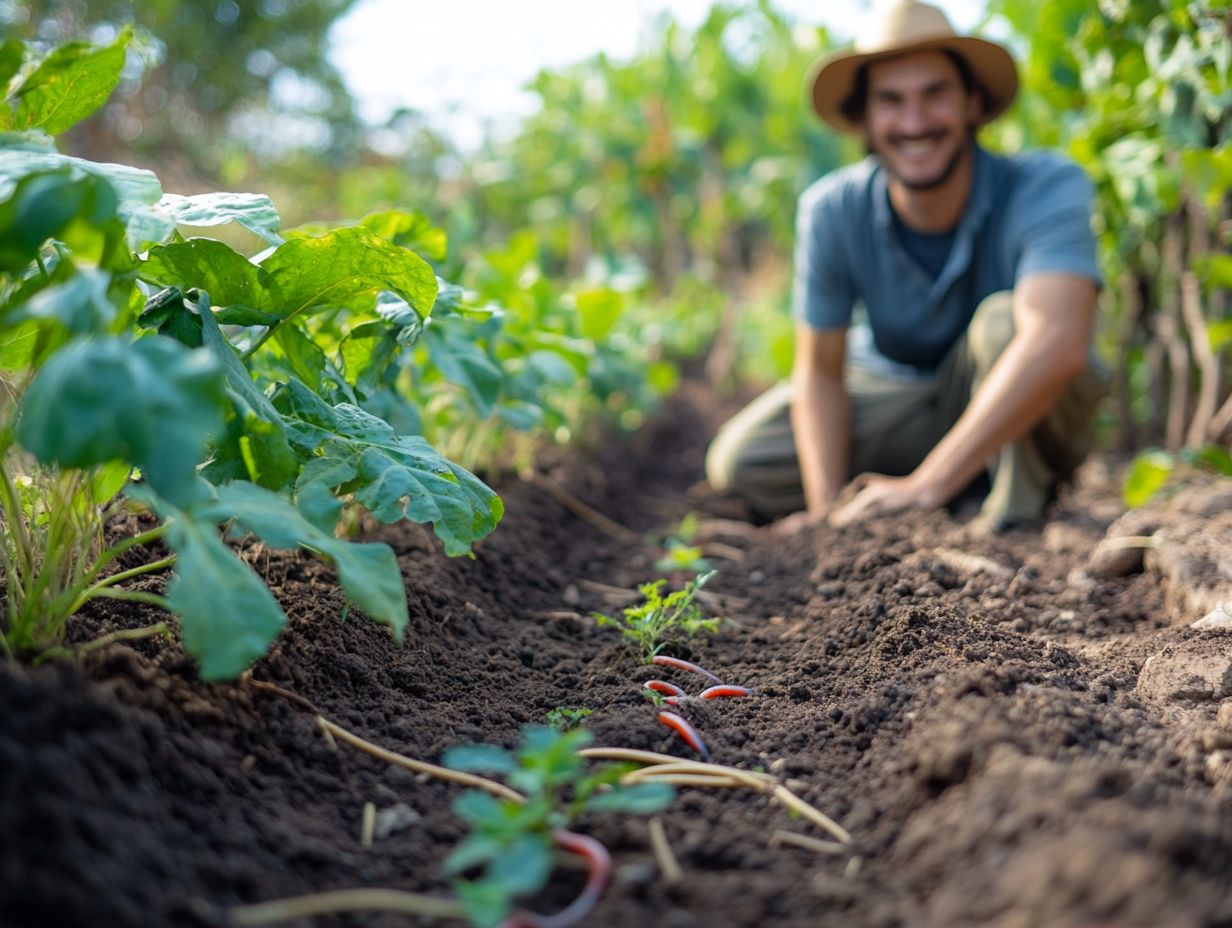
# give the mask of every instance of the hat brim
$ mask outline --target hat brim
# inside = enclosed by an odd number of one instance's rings
[[[1014,60],[1003,46],[983,39],[964,36],[947,36],[913,42],[892,48],[869,52],[847,50],[836,52],[819,60],[811,69],[808,81],[812,106],[823,121],[841,132],[848,134],[863,134],[862,123],[849,119],[842,111],[842,105],[852,92],[859,69],[872,62],[899,57],[912,52],[934,50],[951,50],[961,55],[968,63],[975,78],[988,94],[980,125],[986,124],[1003,114],[1012,104],[1018,89],[1018,75]]]

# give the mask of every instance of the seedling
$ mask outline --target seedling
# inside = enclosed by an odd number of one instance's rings
[[[718,630],[719,618],[705,617],[694,601],[699,590],[714,575],[713,571],[702,575],[691,581],[682,589],[664,596],[660,593],[666,581],[661,579],[638,587],[644,598],[642,603],[624,609],[620,618],[598,613],[591,613],[600,626],[612,626],[618,628],[623,636],[638,645],[644,663],[651,663],[660,650],[670,643],[706,632],[713,634]]]
[[[616,782],[630,768],[616,765],[590,772],[578,751],[591,742],[592,736],[582,728],[561,732],[545,727],[528,727],[516,752],[489,745],[458,747],[445,752],[444,764],[454,769],[505,776],[510,786],[526,795],[523,804],[480,792],[467,792],[456,801],[454,809],[471,827],[471,832],[446,859],[445,869],[454,876],[479,867],[483,874],[475,879],[459,879],[455,886],[470,921],[479,928],[495,928],[510,914],[517,899],[533,895],[545,885],[552,871],[552,845],[587,858],[591,871],[585,890],[566,910],[552,917],[552,924],[568,925],[584,916],[600,897],[610,868],[610,857],[599,842],[567,830],[582,811],[601,810],[648,814],[662,810],[675,796],[668,784],[639,784],[623,787]]]
[[[558,706],[552,709],[547,713],[546,720],[549,727],[557,732],[564,732],[579,727],[583,720],[593,714],[593,710],[587,708]]]
[[[692,544],[698,528],[698,518],[696,513],[689,513],[681,521],[677,529],[664,540],[664,555],[655,562],[655,570],[665,573],[688,573],[699,575],[712,571],[712,565],[704,556],[700,546]]]

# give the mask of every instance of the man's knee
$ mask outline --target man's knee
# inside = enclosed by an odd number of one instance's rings
[[[1013,339],[1014,329],[1012,306],[1012,293],[1008,291],[998,291],[988,296],[979,304],[967,330],[968,350],[978,370],[987,370],[1005,350]]]

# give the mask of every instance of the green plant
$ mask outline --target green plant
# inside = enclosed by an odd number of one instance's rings
[[[716,633],[720,620],[716,617],[705,617],[694,601],[701,589],[716,573],[712,571],[694,578],[681,589],[663,596],[661,591],[667,581],[662,579],[638,587],[644,599],[642,603],[625,608],[618,618],[595,612],[591,614],[600,626],[617,628],[624,637],[635,643],[640,651],[643,662],[650,663],[662,648],[674,641],[695,636],[703,632]]]
[[[683,572],[697,575],[711,571],[713,565],[704,557],[701,547],[692,544],[697,532],[699,519],[696,513],[691,512],[682,518],[678,526],[663,539],[664,555],[655,561],[654,567],[656,571],[673,574]]]
[[[378,374],[421,334],[439,287],[431,267],[415,253],[363,225],[284,241],[274,205],[263,195],[218,193],[187,197],[165,194],[152,172],[61,155],[49,137],[98,108],[119,79],[129,34],[124,32],[108,47],[71,44],[39,57],[19,42],[0,47],[0,72],[8,79],[0,126],[22,132],[0,136],[0,374],[5,388],[0,416],[0,551],[6,591],[0,645],[10,656],[31,656],[57,649],[69,618],[93,597],[121,598],[165,608],[178,615],[183,644],[209,680],[235,676],[263,653],[286,619],[276,600],[254,572],[224,544],[218,529],[258,536],[272,548],[303,548],[333,563],[347,597],[400,638],[408,618],[400,568],[387,544],[349,544],[333,532],[345,506],[362,507],[386,523],[405,518],[431,523],[449,554],[461,554],[496,525],[503,511],[499,498],[473,475],[439,455],[421,436],[408,435],[357,405],[359,384]],[[270,248],[253,260],[212,238],[183,239],[179,226],[240,225]],[[158,524],[104,546],[104,527],[119,513],[139,507],[158,516]],[[104,577],[120,556],[158,540],[171,551]],[[123,589],[120,583],[174,567],[164,593]],[[328,328],[320,320],[338,324],[338,340],[314,339]]]
[[[593,710],[588,708],[559,706],[549,710],[546,716],[547,725],[552,729],[559,732],[564,732],[579,727],[584,719],[593,714]]]
[[[1139,508],[1154,499],[1167,485],[1199,472],[1232,478],[1232,454],[1225,448],[1211,445],[1197,450],[1184,449],[1176,454],[1155,449],[1151,449],[1138,454],[1131,463],[1122,488],[1122,499],[1128,508]]]
[[[671,802],[675,793],[667,784],[637,784],[623,788],[616,782],[630,768],[612,765],[592,771],[578,753],[593,737],[583,729],[561,732],[543,726],[525,729],[516,752],[489,745],[453,747],[445,753],[444,765],[458,770],[501,775],[526,797],[521,803],[480,792],[467,792],[456,801],[454,809],[472,830],[446,860],[445,869],[454,876],[482,866],[482,876],[474,880],[459,879],[456,888],[472,923],[483,928],[497,925],[510,913],[516,900],[532,895],[545,885],[551,873],[553,844],[572,849],[579,837],[566,830],[583,811],[613,811],[644,814],[659,811]],[[605,866],[606,852],[592,841],[590,851],[582,853],[590,859],[593,875]],[[602,887],[600,880],[587,882],[592,905]]]

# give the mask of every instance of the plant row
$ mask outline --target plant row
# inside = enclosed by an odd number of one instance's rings
[[[400,638],[408,620],[401,570],[389,546],[339,539],[336,527],[356,524],[361,512],[385,524],[403,519],[430,524],[449,555],[466,554],[502,517],[501,499],[455,458],[487,462],[511,430],[571,434],[602,409],[636,415],[675,375],[620,329],[629,300],[619,291],[594,287],[572,294],[536,275],[534,246],[525,237],[483,257],[473,289],[441,280],[432,264],[445,258],[446,235],[415,210],[388,210],[341,227],[283,230],[272,200],[260,194],[170,195],[146,169],[64,156],[51,138],[98,109],[120,79],[130,34],[102,47],[70,42],[40,57],[18,41],[0,45],[0,78],[8,89],[0,111],[0,366],[6,393],[0,413],[0,501],[5,602],[0,645],[9,655],[44,655],[62,640],[67,620],[93,598],[130,600],[165,608],[178,616],[183,642],[207,679],[233,677],[263,653],[286,620],[277,600],[225,540],[254,537],[272,548],[305,550],[332,563],[348,599]],[[172,569],[166,586],[145,576]],[[242,241],[258,250],[252,256],[229,242]]]

